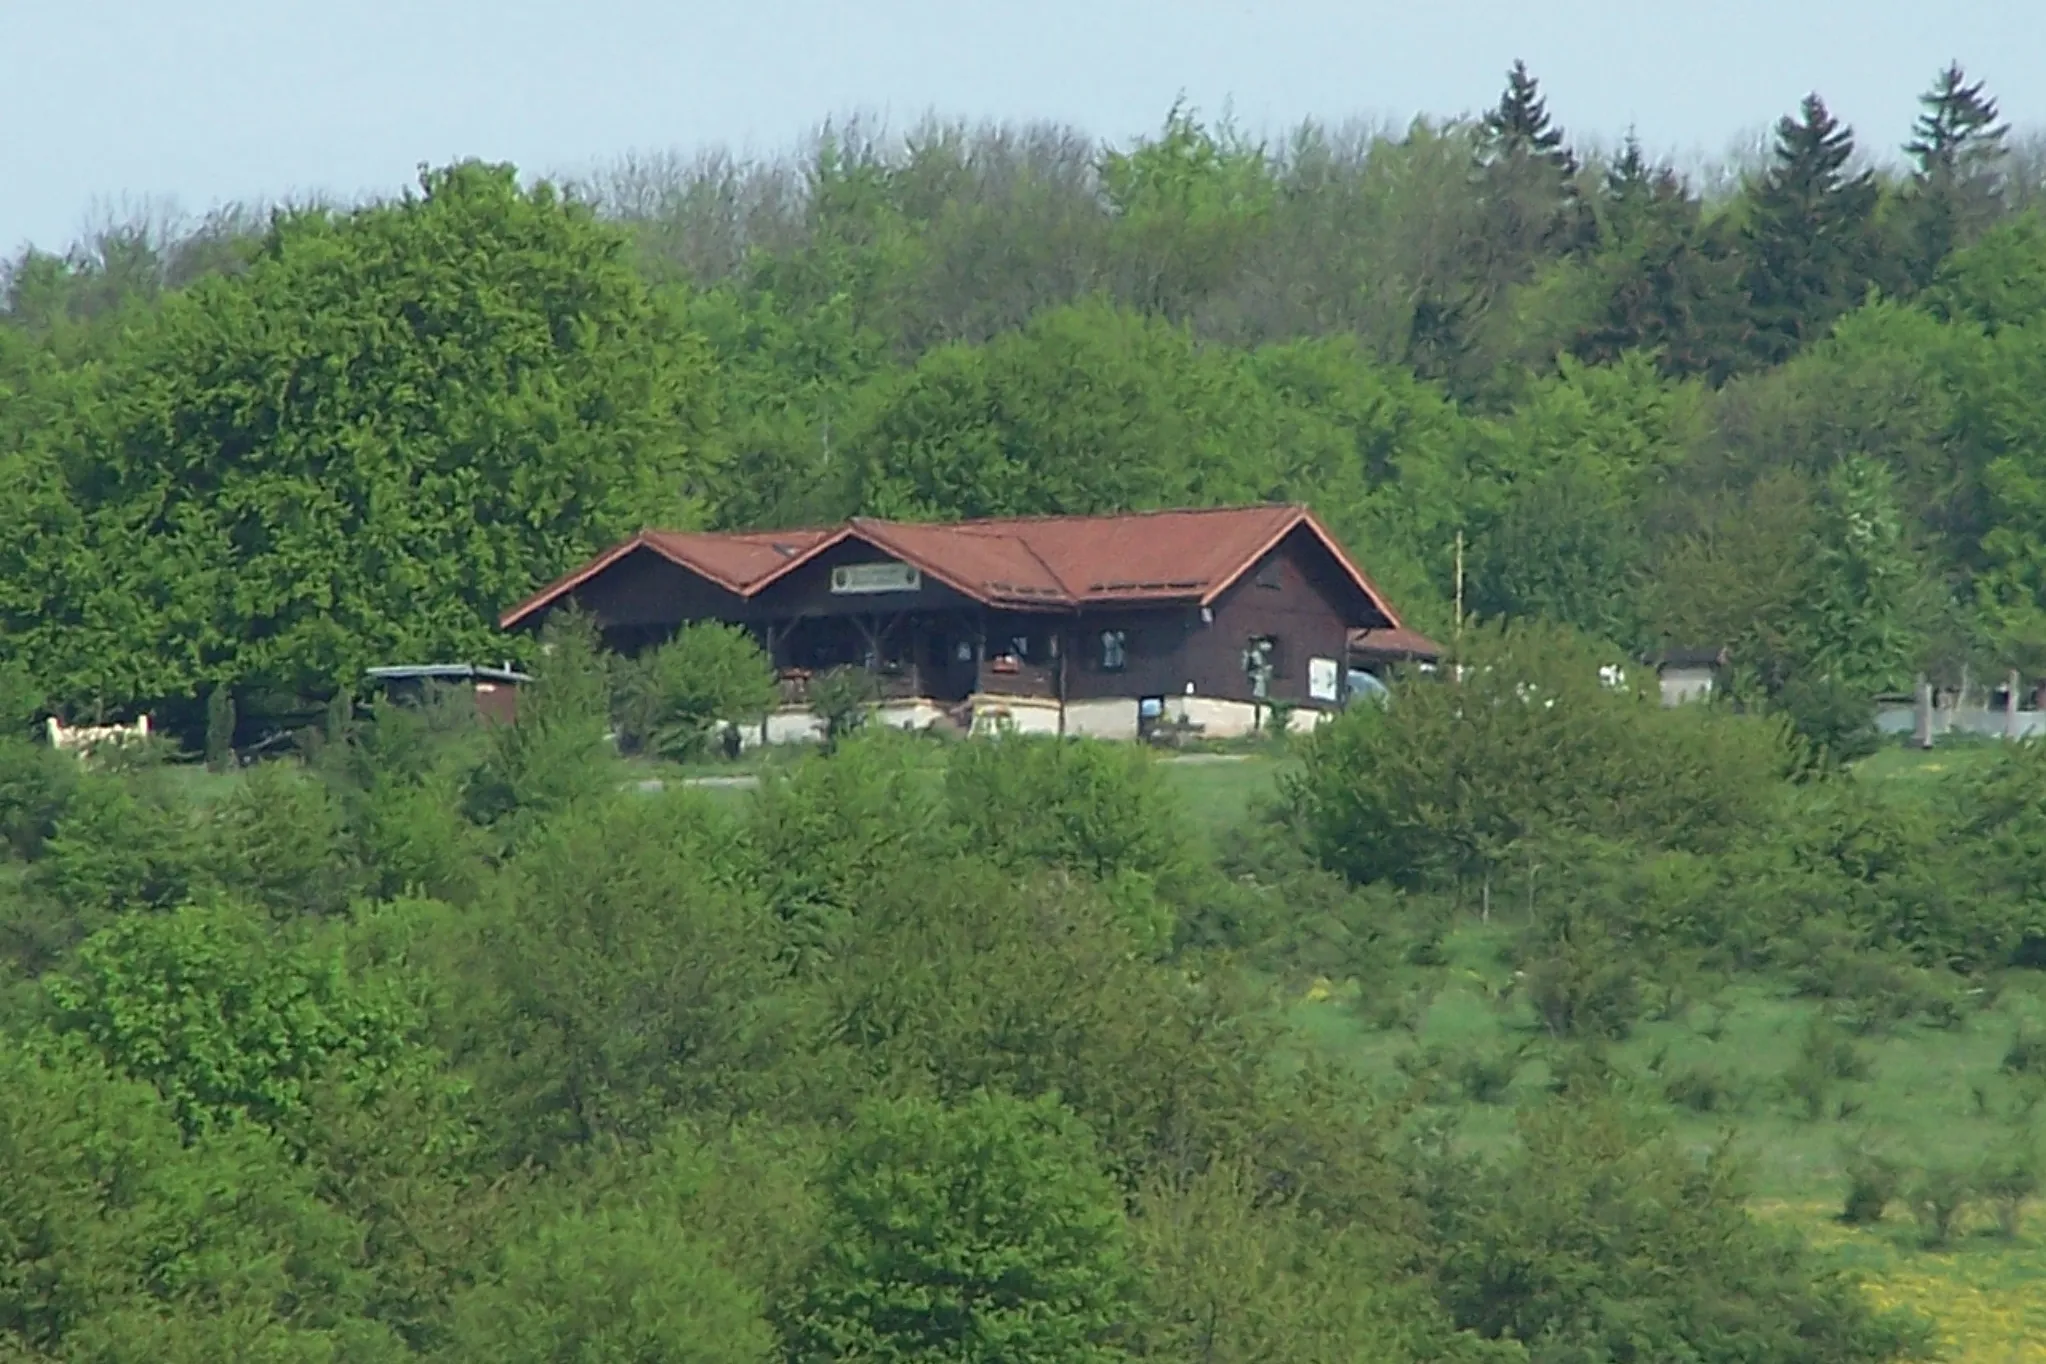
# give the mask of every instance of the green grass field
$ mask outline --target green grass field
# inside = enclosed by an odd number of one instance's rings
[[[1730,1137],[1750,1167],[1758,1216],[1796,1226],[1836,1263],[1862,1274],[1874,1298],[1918,1309],[1934,1320],[1947,1358],[1966,1364],[2046,1360],[2046,1208],[2035,1207],[2015,1240],[2000,1235],[1990,1206],[1977,1202],[1965,1212],[1949,1245],[1932,1251],[1902,1198],[1874,1227],[1848,1227],[1839,1218],[1848,1187],[1847,1160],[1856,1147],[1881,1151],[1906,1171],[1906,1183],[1931,1166],[1969,1167],[2020,1131],[2036,1132],[2046,1075],[2012,1073],[2004,1062],[2019,1035],[2046,1037],[2046,981],[2018,974],[1974,998],[1954,1027],[1909,1023],[1863,1037],[1840,1029],[1866,1073],[1803,1092],[1794,1082],[1808,1028],[1829,1025],[1825,1006],[1749,980],[1697,999],[1611,1045],[1608,1054],[1630,1095],[1667,1113],[1678,1135],[1701,1152]],[[1289,1007],[1306,1042],[1353,1067],[1389,1095],[1425,1083],[1439,1112],[1454,1116],[1465,1141],[1482,1150],[1511,1140],[1515,1107],[1538,1097],[1549,1083],[1546,1040],[1499,958],[1507,929],[1469,924],[1449,937],[1444,966],[1413,970],[1380,998],[1322,981]]]
[[[1194,828],[1207,837],[1243,819],[1257,803],[1275,792],[1284,759],[1270,750],[1257,749],[1228,753],[1199,753],[1158,758],[1170,786],[1178,795]],[[677,764],[622,759],[620,783],[657,780],[669,785],[690,785],[721,802],[737,804],[751,798],[751,784],[747,781],[788,765],[806,749],[790,749],[748,753],[738,760]],[[934,745],[930,751],[933,774],[944,749]]]

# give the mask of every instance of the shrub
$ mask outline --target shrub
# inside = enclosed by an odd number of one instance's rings
[[[159,789],[132,776],[98,770],[84,775],[54,826],[32,875],[32,883],[64,908],[86,918],[132,908],[164,908],[184,902],[200,874],[203,850],[186,811]]]
[[[550,1364],[562,1360],[659,1360],[679,1364],[763,1364],[779,1355],[757,1297],[717,1262],[714,1248],[690,1233],[675,1217],[643,1208],[569,1212],[505,1246],[501,1273],[460,1295],[453,1305],[452,1358],[497,1361],[501,1364]]]
[[[2034,1033],[2021,1024],[2014,1034],[2001,1063],[2001,1068],[2008,1073],[2021,1076],[2046,1075],[2046,1036]]]
[[[1786,716],[1808,747],[1812,767],[1819,771],[1836,771],[1872,754],[1881,746],[1881,737],[1875,726],[1875,707],[1866,689],[1831,677],[1813,677],[1801,674],[1790,677],[1773,698],[1774,707]]]
[[[915,1099],[865,1105],[824,1179],[828,1235],[792,1333],[820,1358],[947,1361],[951,1364],[1105,1364],[1128,1356],[1111,1342],[1135,1301],[1121,1196],[1102,1168],[1100,1152],[1087,1128],[1050,1098],[1029,1102],[982,1093],[953,1108]]]
[[[280,941],[262,917],[235,905],[126,917],[82,944],[72,968],[45,979],[54,1029],[89,1043],[115,1069],[158,1086],[188,1133],[207,1132],[248,1117],[270,1127],[290,1128],[305,1116],[308,1085],[326,1075],[371,1088],[383,1073],[426,1056],[411,1045],[423,1023],[393,981],[355,979],[343,963],[340,946]]]
[[[808,691],[810,709],[823,724],[826,747],[833,747],[864,725],[876,696],[876,684],[873,675],[865,668],[840,666],[811,678]]]
[[[1519,1149],[1497,1165],[1454,1164],[1433,1179],[1436,1236],[1445,1254],[1437,1289],[1457,1324],[1488,1339],[1541,1343],[1537,1359],[1741,1360],[1745,1364],[1877,1360],[1895,1357],[1910,1340],[1901,1323],[1876,1316],[1856,1282],[1821,1269],[1805,1250],[1749,1216],[1744,1172],[1724,1147],[1701,1162],[1665,1129],[1644,1122],[1610,1097],[1550,1101],[1521,1114]]]
[[[541,657],[530,684],[521,689],[517,723],[493,727],[489,734],[489,752],[470,784],[467,803],[471,817],[481,824],[511,823],[512,840],[527,825],[613,790],[612,749],[608,742],[609,680],[594,624],[584,615],[557,612],[543,628]]]
[[[1685,1067],[1665,1080],[1664,1093],[1669,1102],[1699,1114],[1717,1113],[1732,1108],[1739,1101],[1739,1092],[1734,1082],[1718,1066],[1701,1062]]]
[[[260,763],[211,813],[207,866],[216,882],[244,900],[280,916],[297,913],[337,913],[346,909],[360,882],[342,803],[331,788],[293,760]]]
[[[1990,1153],[1977,1177],[1977,1187],[1981,1195],[1991,1203],[1996,1215],[1999,1233],[2004,1239],[2013,1240],[2019,1235],[2025,1205],[2038,1193],[2040,1185],[2040,1163],[2037,1148],[2028,1137],[2013,1141]]]
[[[783,974],[782,937],[746,881],[732,823],[701,793],[679,792],[652,798],[616,797],[553,819],[515,857],[487,907],[469,912],[479,928],[468,975],[493,987],[478,1028],[497,1038],[488,1070],[504,1093],[515,1096],[513,1141],[540,1159],[577,1145],[620,1136],[643,1140],[660,1130],[678,1108],[696,1106],[724,1112],[738,1086],[795,1040],[788,1029],[771,1027],[762,1002]]]
[[[1826,1019],[1814,1018],[1808,1024],[1801,1039],[1797,1058],[1784,1074],[1783,1083],[1788,1095],[1802,1103],[1806,1119],[1815,1121],[1824,1116],[1839,1082],[1867,1080],[1873,1070],[1867,1057],[1838,1025]]]
[[[1493,1051],[1466,1051],[1454,1057],[1449,1068],[1451,1077],[1464,1099],[1470,1102],[1489,1105],[1502,1103],[1507,1099],[1524,1059],[1524,1047]]]
[[[1904,1171],[1896,1161],[1878,1152],[1858,1150],[1849,1154],[1845,1162],[1849,1186],[1843,1205],[1841,1221],[1849,1225],[1860,1226],[1872,1225],[1881,1221],[1890,1205],[1898,1199],[1902,1192]]]
[[[1942,1248],[1950,1243],[1958,1220],[1974,1194],[1974,1181],[1969,1172],[1952,1165],[1934,1165],[1921,1170],[1911,1186],[1908,1195],[1910,1206],[1919,1224],[1922,1240],[1927,1248]]]
[[[1863,1081],[1872,1077],[1873,1065],[1867,1055],[1839,1026],[1824,1018],[1814,1018],[1806,1026],[1800,1043],[1799,1060],[1829,1078],[1845,1081]]]
[[[1012,736],[995,743],[966,743],[951,749],[945,768],[945,806],[966,850],[1018,869],[1051,866],[1081,873],[1108,887],[1117,903],[1128,910],[1132,935],[1153,950],[1170,944],[1176,908],[1189,903],[1205,869],[1186,831],[1187,815],[1150,753],[1134,745]]]
[[[784,923],[792,966],[802,972],[835,958],[875,885],[900,878],[904,871],[942,858],[946,831],[917,745],[903,736],[884,731],[860,736],[831,753],[814,753],[764,778],[750,809],[744,844],[752,876],[767,903]]]
[[[70,755],[21,738],[0,735],[0,843],[20,859],[34,860],[53,833],[80,777],[79,762]]]
[[[1481,885],[1499,877],[1526,845],[1573,833],[1693,851],[1723,848],[1761,824],[1783,789],[1790,751],[1782,726],[1709,707],[1662,708],[1651,696],[1603,686],[1598,675],[1605,656],[1564,631],[1532,625],[1483,632],[1460,681],[1424,678],[1402,682],[1390,709],[1355,706],[1305,740],[1302,767],[1286,787],[1311,846],[1327,865],[1355,879]]]
[[[1598,912],[1573,908],[1546,914],[1526,931],[1517,958],[1525,975],[1525,992],[1539,1020],[1553,1037],[1624,1039],[1642,1015],[1641,964],[1633,948]]]
[[[777,685],[770,662],[747,629],[712,621],[685,625],[670,642],[618,666],[617,690],[618,732],[623,747],[680,762],[700,757],[719,722],[737,725],[757,721],[777,703]]]

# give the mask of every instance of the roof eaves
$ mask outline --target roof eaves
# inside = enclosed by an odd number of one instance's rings
[[[1209,583],[1198,604],[1210,607],[1223,593],[1246,573],[1267,553],[1278,544],[1307,517],[1306,509],[1296,504],[1284,509],[1288,512],[1282,523],[1234,566]]]
[[[499,617],[499,629],[511,629],[527,617],[553,603],[639,548],[649,546],[648,532],[643,529],[629,540],[600,555],[589,563],[557,579]]]
[[[1286,523],[1230,574],[1211,588],[1201,601],[1202,606],[1210,605],[1266,554],[1303,524],[1308,528],[1354,583],[1386,618],[1391,628],[1404,629],[1403,622],[1390,602],[1313,513],[1304,505],[1294,504]]]
[[[855,535],[877,548],[909,564],[943,584],[982,604],[992,605],[991,584],[975,585],[941,567],[927,556],[910,549],[892,536],[893,523],[856,517],[848,522],[845,539]]]
[[[750,584],[742,595],[751,598],[804,566],[822,554],[852,538],[857,537],[927,574],[947,586],[983,604],[994,604],[986,589],[972,586],[932,564],[926,557],[908,550],[888,537],[887,531],[891,523],[855,516],[836,531],[826,536],[815,545],[787,560],[773,571]]]
[[[757,595],[771,585],[847,539],[853,530],[850,523],[825,534],[814,544],[785,558],[780,565],[765,575],[752,581],[740,595],[750,598]]]

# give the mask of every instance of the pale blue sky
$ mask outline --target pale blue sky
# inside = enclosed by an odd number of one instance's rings
[[[1985,78],[2019,125],[2046,125],[2046,0],[1728,0],[1675,4],[1660,0],[1268,0],[1265,4],[1170,0],[863,0],[768,0],[722,5],[650,0],[322,0],[0,0],[0,248],[65,245],[98,208],[153,198],[197,213],[221,201],[319,192],[344,197],[403,186],[417,164],[478,155],[546,173],[573,172],[612,155],[715,145],[765,152],[792,145],[828,116],[864,110],[905,126],[929,111],[974,117],[1055,118],[1118,141],[1154,128],[1179,91],[1210,112],[1232,101],[1240,123],[1261,132],[1301,119],[1453,114],[1490,103],[1512,58],[1527,58],[1568,131],[1613,140],[1633,123],[1653,148],[1714,154],[1818,88],[1870,145],[1902,142],[1917,92],[1950,56]]]

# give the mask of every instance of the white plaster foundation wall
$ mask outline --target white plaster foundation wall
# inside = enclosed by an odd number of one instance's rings
[[[970,700],[973,733],[990,736],[1005,731],[1033,735],[1057,735],[1061,732],[1058,702],[1044,698],[975,694]],[[1215,698],[1175,696],[1164,699],[1165,723],[1191,722],[1205,738],[1235,738],[1255,734],[1263,709],[1246,702]],[[1135,740],[1139,733],[1139,703],[1134,699],[1114,698],[1067,703],[1063,731],[1067,736],[1109,740]],[[926,699],[887,702],[875,709],[868,723],[912,731],[922,730],[951,719],[946,708]],[[766,744],[821,742],[824,737],[823,721],[807,708],[787,707],[770,714],[765,723]],[[1308,733],[1332,717],[1335,712],[1299,706],[1289,716],[1289,733]],[[742,748],[757,748],[763,741],[761,724],[741,726]]]
[[[1059,707],[1056,701],[1034,698],[977,694],[970,699],[973,734],[1000,733],[1005,729],[1020,734],[1057,735],[1060,731]]]
[[[822,742],[824,735],[823,720],[807,708],[785,707],[771,714],[766,721],[766,744]],[[906,701],[892,701],[876,707],[869,718],[869,723],[904,730],[922,730],[947,719],[946,711],[934,702],[918,699]],[[742,749],[753,749],[762,745],[762,724],[750,723],[740,727]]]
[[[1200,736],[1210,738],[1234,738],[1247,736],[1255,732],[1257,720],[1256,709],[1251,703],[1196,696],[1171,696],[1164,699],[1164,718],[1169,723],[1184,723],[1197,727]]]
[[[1068,703],[1066,714],[1066,731],[1068,735],[1111,740],[1134,740],[1139,734],[1139,707],[1136,699],[1103,699]]]
[[[766,743],[822,742],[825,736],[823,721],[807,708],[786,707],[769,714],[763,726],[747,726],[752,744],[759,742],[764,731]]]
[[[1249,702],[1196,696],[1171,696],[1164,699],[1164,717],[1167,723],[1190,723],[1199,727],[1198,732],[1204,738],[1241,738],[1257,734],[1262,724],[1269,724],[1269,707]],[[1306,706],[1295,706],[1288,715],[1287,728],[1289,733],[1308,733],[1331,718],[1334,712]]]
[[[1292,734],[1309,734],[1334,717],[1334,711],[1302,707],[1293,711],[1289,717],[1288,732]]]
[[[947,719],[947,712],[937,704],[926,699],[918,699],[886,702],[878,706],[870,717],[869,723],[900,729],[913,731],[926,729]]]

